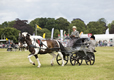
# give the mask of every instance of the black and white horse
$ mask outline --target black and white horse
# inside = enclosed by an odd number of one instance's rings
[[[29,62],[34,65],[36,64],[31,60],[31,58],[29,57],[35,56],[36,59],[38,63],[38,67],[42,66],[41,65],[40,60],[39,62],[38,54],[47,54],[48,53],[53,56],[52,60],[51,61],[51,65],[55,64],[53,62],[55,58],[56,57],[55,52],[58,52],[60,56],[62,59],[62,66],[64,66],[63,53],[61,51],[61,46],[63,47],[61,44],[60,46],[61,43],[55,40],[41,40],[39,39],[35,40],[37,39],[34,40],[31,36],[31,35],[26,33],[22,33],[21,38],[21,40],[20,40],[22,43],[25,42],[27,43],[28,49],[30,53],[28,56]]]

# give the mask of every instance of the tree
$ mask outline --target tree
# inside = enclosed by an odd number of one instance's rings
[[[5,29],[1,28],[0,31],[0,40],[2,37],[1,36],[4,34],[3,31]]]
[[[42,36],[43,36],[43,33],[46,33],[46,37],[45,35],[46,38],[50,38],[51,34],[51,33],[48,29],[44,28],[42,30],[38,29],[37,30],[37,35]]]
[[[51,31],[53,27],[54,29],[55,26],[55,19],[53,18],[48,18],[45,26],[44,27]]]
[[[76,20],[75,18],[72,22],[71,20],[71,25],[70,26],[72,31],[72,26],[76,26],[78,31],[80,32],[87,33],[88,33],[87,28],[83,20],[82,20],[78,18]]]
[[[28,32],[29,34],[33,34],[33,30],[34,31],[32,27],[28,24],[27,23],[28,21],[27,20],[23,20],[17,19],[16,22],[13,27],[16,28],[16,29],[21,31],[22,32]]]
[[[59,33],[60,35],[60,31],[57,29],[55,29],[54,34],[54,38],[57,38],[58,36]]]
[[[99,22],[90,22],[86,25],[88,26],[87,30],[88,28],[89,33],[96,34],[104,34],[105,32],[106,27],[104,27],[104,25]]]
[[[61,29],[62,29],[67,32],[68,32],[69,26],[70,23],[65,19],[61,17],[55,20],[54,18],[37,18],[34,20],[30,22],[30,24],[34,29],[34,31],[36,27],[35,24],[36,24],[42,28],[42,29],[45,28],[49,30],[50,32],[52,29],[52,28],[60,30]],[[58,34],[55,35],[54,33],[54,36],[58,36]],[[40,30],[40,32],[41,32],[41,31]],[[39,32],[39,34],[40,34],[40,33]]]
[[[109,33],[112,34],[114,34],[114,20],[109,24],[108,25],[109,29]]]
[[[6,38],[7,38],[14,41],[16,44],[18,42],[18,38],[19,34],[20,31],[14,28],[6,27],[8,28],[6,28],[2,30],[2,34],[4,34]]]
[[[97,21],[103,26],[104,26],[104,30],[105,32],[108,27],[106,25],[107,22],[105,18],[101,18]]]
[[[8,22],[4,21],[6,22],[2,23],[2,28],[4,28],[8,27]]]
[[[68,32],[69,27],[70,23],[66,20],[68,19],[64,19],[63,17],[59,17],[61,18],[56,19],[55,25],[55,29],[61,30],[59,29],[61,29],[67,32]]]
[[[38,23],[40,18],[37,18],[33,20],[28,24],[35,30],[36,28],[36,24],[39,25],[39,23]]]
[[[8,27],[14,27],[12,26],[16,23],[15,20],[13,21],[8,22]]]
[[[40,18],[38,22],[38,23],[41,28],[45,28],[46,22],[47,22],[47,18]]]

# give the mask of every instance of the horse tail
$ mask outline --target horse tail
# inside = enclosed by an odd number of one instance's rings
[[[64,56],[65,56],[66,49],[64,47],[61,42],[58,41],[60,48],[61,51]]]

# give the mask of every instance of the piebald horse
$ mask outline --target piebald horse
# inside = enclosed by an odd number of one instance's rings
[[[53,63],[56,56],[56,55],[53,53],[58,52],[60,56],[62,59],[62,66],[64,66],[63,53],[61,51],[61,44],[60,46],[61,43],[55,40],[44,40],[36,39],[38,40],[31,38],[31,35],[27,33],[22,33],[21,38],[21,40],[20,40],[23,44],[23,42],[27,42],[26,43],[28,47],[28,49],[30,53],[28,56],[29,62],[34,65],[36,64],[31,60],[31,58],[29,57],[35,56],[36,59],[38,63],[38,67],[37,65],[38,69],[41,65],[40,60],[39,62],[38,54],[47,54],[48,53],[53,56],[53,57],[51,61],[51,65],[55,64]]]

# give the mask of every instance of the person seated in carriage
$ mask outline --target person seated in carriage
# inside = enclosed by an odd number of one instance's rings
[[[96,52],[95,48],[97,44],[96,39],[95,41],[95,36],[93,35],[91,36],[89,41],[84,42],[85,44],[89,44],[87,51],[88,52],[93,52],[91,53]]]
[[[74,43],[79,37],[79,31],[77,31],[77,27],[75,26],[72,27],[73,31],[71,33],[70,38],[71,38],[68,44],[67,45],[68,47],[72,47]]]

